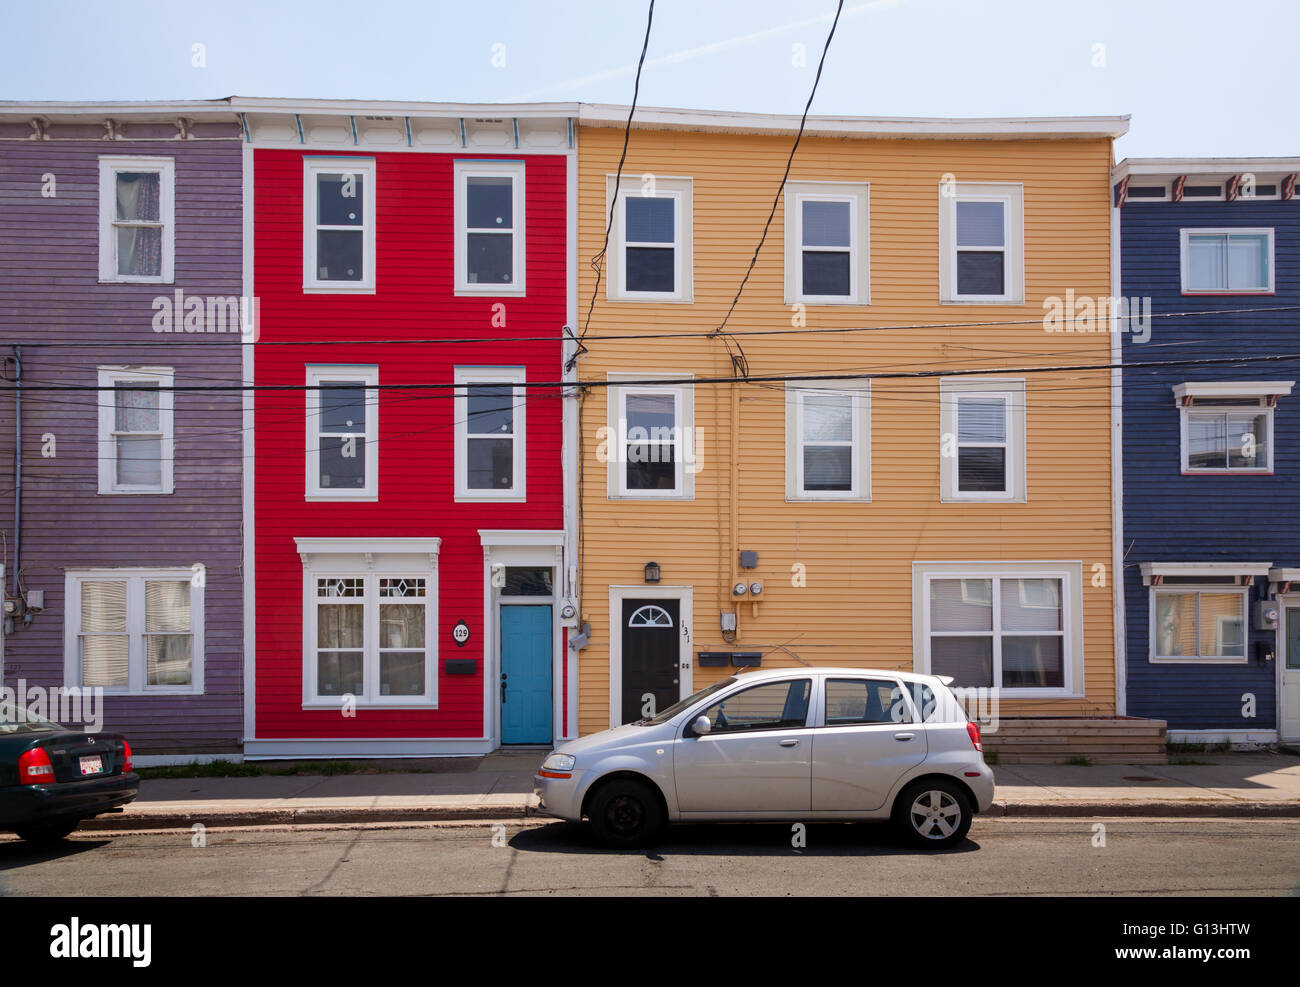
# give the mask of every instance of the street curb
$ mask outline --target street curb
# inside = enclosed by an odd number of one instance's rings
[[[1273,817],[1300,818],[1300,801],[1163,800],[1159,801],[1118,800],[1096,801],[1074,801],[1060,800],[1045,802],[995,802],[982,816],[989,817],[1096,817],[1102,816],[1236,818]]]
[[[387,823],[422,823],[488,820],[500,822],[520,822],[543,817],[534,809],[508,806],[470,805],[380,809],[361,807],[205,811],[201,810],[171,811],[162,809],[106,815],[83,821],[79,831],[144,831],[191,828],[198,823],[206,827],[239,827]],[[1210,801],[1058,801],[1044,802],[1015,802],[995,801],[982,817],[1049,818],[1125,817],[1248,818],[1300,818],[1300,801],[1256,802],[1218,800]]]
[[[459,806],[415,807],[391,809],[355,808],[322,808],[208,811],[204,810],[128,812],[100,816],[82,821],[78,831],[145,831],[171,829],[189,829],[198,824],[208,827],[233,827],[389,823],[408,823],[487,820],[500,821],[522,821],[538,815],[535,810],[508,806]]]

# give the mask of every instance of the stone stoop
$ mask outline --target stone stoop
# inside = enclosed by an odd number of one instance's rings
[[[1166,764],[1166,721],[1133,717],[1099,717],[1026,717],[1000,718],[995,732],[984,731],[982,737],[985,754],[996,753],[998,764],[1064,763],[1076,758],[1086,758],[1093,764]]]

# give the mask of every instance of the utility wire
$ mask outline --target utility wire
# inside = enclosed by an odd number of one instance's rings
[[[650,0],[644,38],[635,76],[633,96],[626,123],[622,149],[617,170],[603,247],[593,258],[590,265],[596,275],[588,310],[581,334],[576,341],[576,347],[565,366],[566,372],[572,370],[578,359],[587,349],[583,344],[594,308],[603,271],[603,262],[606,255],[617,205],[622,172],[630,139],[630,131],[639,96],[639,86],[649,42],[654,10],[654,0]]]
[[[722,333],[738,303],[760,255],[788,179],[794,158],[805,128],[807,118],[817,90],[830,44],[833,38],[843,6],[843,0],[838,0],[838,6],[819,61],[815,78],[802,115],[799,128],[793,143],[781,181],[773,200],[767,220],[748,267],[728,310],[712,335],[723,337],[733,364],[739,376],[747,376],[748,367],[742,348],[736,343],[737,352],[731,353],[731,344]]]

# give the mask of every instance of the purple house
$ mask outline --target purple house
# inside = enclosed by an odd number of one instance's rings
[[[242,132],[238,116],[223,100],[179,103],[0,104],[0,468],[0,511],[5,611],[0,683],[51,717],[126,733],[140,762],[237,753],[242,749],[243,585],[241,547],[245,426],[241,355],[252,313],[244,295]]]

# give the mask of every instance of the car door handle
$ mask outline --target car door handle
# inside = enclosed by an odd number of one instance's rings
[[[779,742],[780,746],[793,748],[799,746],[800,740],[798,739],[784,739]]]
[[[914,738],[916,734],[909,732],[904,732],[894,734],[896,740],[903,741],[907,741]]]

